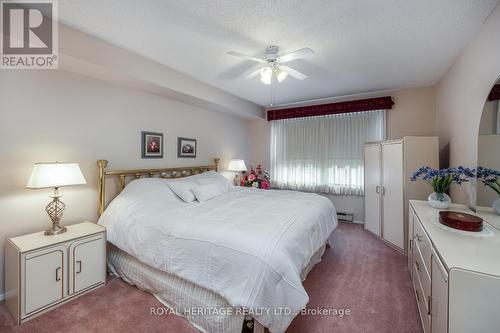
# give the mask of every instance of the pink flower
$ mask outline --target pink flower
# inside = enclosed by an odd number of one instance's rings
[[[262,181],[261,184],[262,189],[269,189],[270,185],[269,182],[265,181]]]
[[[255,180],[256,178],[255,174],[249,174],[248,176],[248,180],[251,181]]]

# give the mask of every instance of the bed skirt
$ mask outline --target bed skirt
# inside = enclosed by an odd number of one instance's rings
[[[202,332],[207,333],[241,333],[245,316],[238,311],[223,314],[219,309],[234,309],[223,297],[211,291],[171,274],[161,271],[143,263],[127,253],[108,243],[108,254],[107,258],[109,271],[114,275],[120,277],[126,282],[152,294],[175,314],[184,317],[192,325]],[[314,254],[307,266],[302,269],[301,276],[303,281],[311,269],[320,262],[326,246],[325,244]],[[264,333],[264,327],[255,320],[254,327],[254,333]]]

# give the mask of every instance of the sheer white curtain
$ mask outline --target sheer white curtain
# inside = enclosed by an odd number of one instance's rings
[[[350,113],[335,115],[280,120],[272,121],[271,130],[271,181],[273,187],[305,191],[351,195],[363,195],[364,180],[363,157],[363,151],[364,143],[383,140],[385,128],[385,110]]]

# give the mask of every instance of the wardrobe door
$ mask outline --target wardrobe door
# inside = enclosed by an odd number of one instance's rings
[[[380,153],[381,149],[381,145],[367,145],[365,148],[365,163],[364,167],[365,179],[364,183],[365,189],[365,221],[364,225],[365,229],[379,236],[381,235],[381,220],[380,215],[381,199],[380,195],[381,191],[381,157]]]
[[[383,210],[382,217],[383,221],[382,226],[382,236],[384,239],[402,250],[404,249],[404,209],[403,176],[403,145],[400,141],[395,143],[386,143],[382,144],[382,192]]]

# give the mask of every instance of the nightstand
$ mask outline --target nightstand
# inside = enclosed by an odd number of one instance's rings
[[[67,232],[51,236],[47,236],[40,232],[8,239],[5,246],[5,283],[6,305],[18,324],[22,323],[81,295],[104,285],[106,280],[106,231],[104,227],[90,222],[84,222],[67,226]]]

